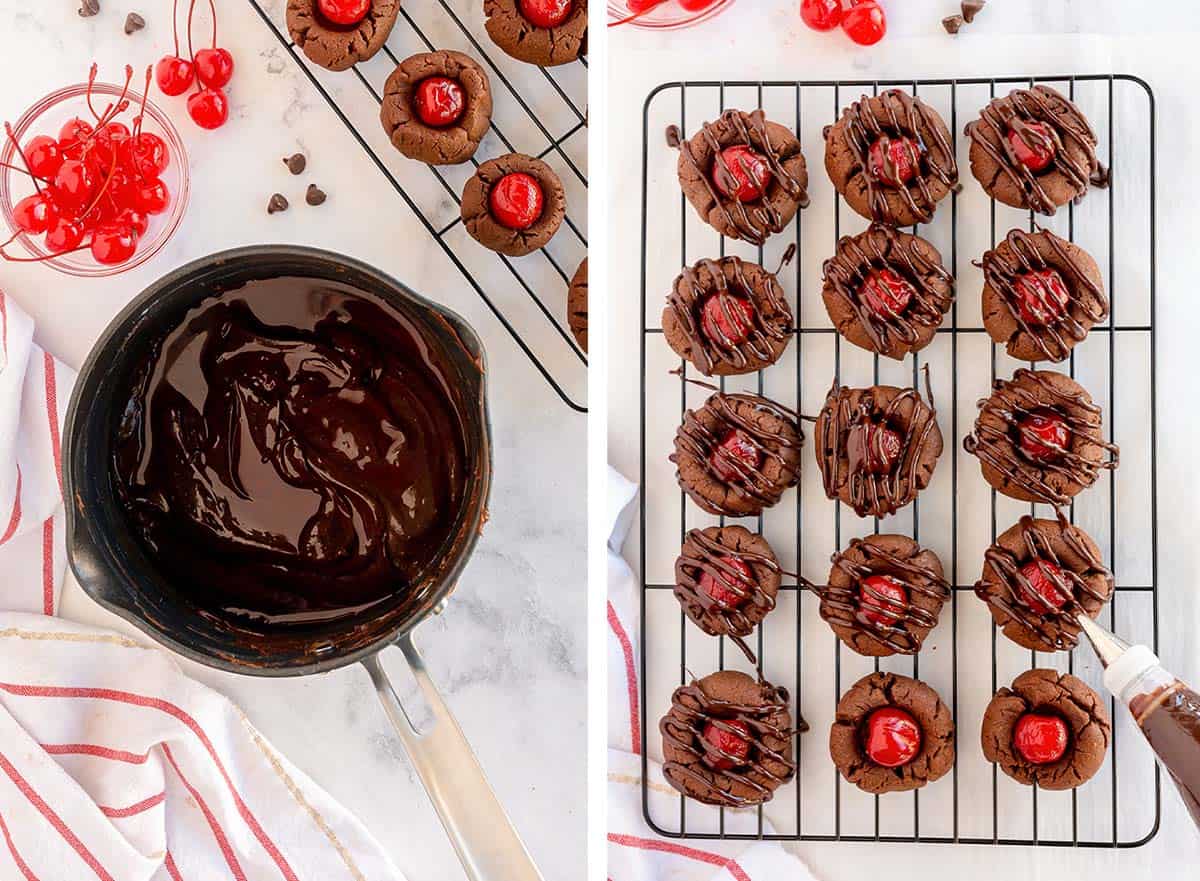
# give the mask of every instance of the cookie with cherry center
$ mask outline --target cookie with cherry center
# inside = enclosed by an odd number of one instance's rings
[[[416,54],[401,61],[386,81],[380,112],[381,123],[393,145],[407,157],[435,165],[450,165],[468,161],[475,153],[490,124],[493,105],[488,76],[481,66],[467,55],[450,49]]]
[[[313,63],[332,71],[342,71],[373,57],[386,43],[399,13],[402,0],[286,0],[286,23],[292,40]]]
[[[990,397],[979,402],[979,412],[973,431],[963,441],[965,451],[979,458],[984,479],[1004,495],[1023,501],[1044,502],[1058,506],[1068,504],[1080,491],[1094,484],[1102,471],[1115,469],[1119,463],[1119,448],[1104,439],[1102,410],[1080,384],[1062,373],[1019,368],[1010,380],[996,380]]]
[[[588,343],[588,261],[585,256],[569,284],[567,303],[569,329],[583,352],[587,353]]]
[[[524,256],[546,245],[559,229],[566,214],[566,200],[563,186],[557,174],[543,161],[523,154],[511,153],[482,163],[465,185],[461,202],[461,216],[470,235],[489,249],[510,256]]]
[[[671,460],[676,466],[676,477],[680,486],[697,505],[709,513],[736,517],[756,516],[779,501],[786,490],[798,483],[803,435],[795,412],[757,394],[715,392],[699,408],[687,410],[676,434]]]
[[[855,236],[843,236],[838,242],[835,255],[824,263],[823,301],[830,319],[841,336],[859,347],[898,360],[927,346],[932,340],[954,301],[954,280],[944,266],[939,251],[925,239],[878,224]]]
[[[915,790],[940,778],[953,767],[955,756],[953,716],[934,689],[919,680],[893,673],[875,672],[860,679],[840,697],[830,731],[829,744],[831,758],[844,779],[870,794]]]
[[[1099,546],[1085,531],[1065,520],[1037,519],[1025,514],[1018,522],[998,536],[995,542],[985,553],[982,576],[975,586],[975,594],[987,603],[996,624],[1009,639],[1024,647],[1045,652],[1073,649],[1079,643],[1080,627],[1075,617],[1081,612],[1095,619],[1113,595],[1114,575],[1104,564]]]
[[[993,99],[964,130],[971,140],[969,156],[972,173],[990,197],[1005,204],[1051,216],[1063,205],[1083,198],[1091,186],[1108,187],[1110,172],[1100,164],[1096,154],[1097,137],[1088,120],[1073,102],[1051,87],[1039,83],[1031,89],[1015,89],[1007,95]]]
[[[774,608],[781,581],[781,569],[773,549],[765,538],[739,525],[689,530],[675,564],[675,596],[690,619],[708,635],[741,638],[749,636]]]
[[[932,394],[928,404],[916,388],[905,389],[891,386],[860,388],[843,387],[835,379],[816,422],[814,430],[814,449],[827,497],[841,500],[861,517],[890,515],[911,502],[929,483],[943,448],[943,440],[932,404]]]
[[[716,120],[705,124],[686,141],[675,125],[667,129],[667,143],[679,150],[678,175],[682,192],[700,216],[723,236],[761,244],[771,235],[782,231],[800,209],[808,205],[808,172],[798,139],[790,129],[767,119],[761,109],[748,112],[730,108]]]
[[[944,603],[952,594],[938,556],[909,537],[896,534],[878,534],[851,540],[847,548],[832,555],[832,565],[826,585],[813,585],[812,589],[820,598],[819,613],[843,643],[861,655],[879,657],[901,654],[913,655],[919,652],[926,637],[936,625]]]
[[[659,723],[664,757],[663,774],[668,783],[683,794],[706,804],[729,807],[748,807],[770,801],[778,787],[795,778],[792,739],[809,728],[802,718],[794,724],[787,690],[737,671],[720,671],[675,689],[669,710]]]
[[[1018,676],[1009,687],[1000,688],[987,706],[982,720],[981,741],[984,757],[1017,782],[1047,790],[1069,790],[1081,785],[1095,775],[1102,765],[1112,739],[1111,721],[1105,700],[1077,676],[1050,669],[1032,669]]]
[[[1102,274],[1095,260],[1082,248],[1046,230],[1030,233],[1015,228],[993,249],[984,254],[981,263],[985,280],[982,296],[983,324],[993,340],[1006,346],[1007,353],[1016,360],[1060,362],[1068,358],[1076,345],[1084,340],[1092,327],[1109,315],[1109,303],[1105,293]]]
[[[543,67],[567,64],[587,54],[587,0],[484,0],[485,27],[493,42],[507,54],[519,60]]]
[[[942,117],[924,101],[896,88],[871,96],[865,95],[844,109],[838,121],[825,129],[825,167],[832,184],[850,207],[861,216],[889,226],[905,226],[932,221],[937,205],[958,185],[958,171],[950,134]]]
[[[775,363],[787,347],[794,333],[793,317],[782,287],[775,275],[761,266],[734,256],[718,259],[702,259],[691,267],[686,267],[676,279],[662,314],[662,327],[665,340],[672,349],[704,375],[734,375],[754,372]]]

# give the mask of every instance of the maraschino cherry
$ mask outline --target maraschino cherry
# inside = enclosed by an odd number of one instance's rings
[[[904,586],[894,578],[884,575],[870,575],[859,582],[860,609],[864,618],[880,626],[893,626],[903,619],[908,601],[908,593]]]
[[[182,58],[178,27],[178,0],[173,1],[174,53],[163,57],[155,66],[155,78],[161,91],[168,96],[182,95],[196,83],[197,89],[187,100],[188,113],[199,127],[210,130],[221,127],[228,120],[228,101],[223,91],[233,76],[234,60],[231,52],[217,46],[217,14],[214,0],[209,0],[212,23],[212,45],[195,52],[192,48],[192,28],[197,0],[190,0],[187,18],[187,40],[190,59]]]
[[[742,203],[754,201],[762,197],[770,181],[771,171],[766,159],[747,145],[736,145],[726,148],[721,152],[719,161],[714,162],[712,172],[713,183],[721,194],[728,198],[735,198]]]
[[[738,345],[747,339],[752,328],[755,311],[754,307],[748,299],[727,293],[719,293],[711,296],[705,301],[701,309],[701,330],[710,340],[721,345]]]
[[[234,71],[234,60],[232,55],[228,50],[218,47],[211,47],[197,51],[195,57],[195,68],[196,76],[200,83],[209,88],[222,88],[230,82]]]
[[[883,707],[872,712],[867,720],[864,735],[864,749],[869,759],[875,764],[891,768],[902,766],[913,760],[921,749],[922,735],[920,727],[911,714],[897,707]]]
[[[1027,325],[1038,327],[1052,324],[1065,313],[1070,297],[1065,284],[1060,274],[1052,268],[1046,267],[1017,275],[1014,285],[1018,297],[1017,304],[1019,316]]]
[[[903,313],[916,294],[914,286],[892,269],[886,267],[869,272],[859,291],[859,298],[880,320],[887,321]]]
[[[1072,433],[1064,418],[1053,410],[1043,409],[1030,412],[1018,421],[1019,448],[1025,455],[1036,463],[1049,463],[1057,460],[1068,450],[1072,437]]]
[[[519,0],[519,8],[522,16],[539,28],[555,28],[564,23],[571,14],[573,7],[573,0]]]
[[[719,606],[726,609],[734,609],[742,605],[749,597],[749,588],[754,582],[753,572],[748,564],[740,558],[731,556],[720,556],[719,561],[723,566],[734,570],[738,576],[733,576],[723,572],[716,576],[706,570],[702,572],[699,581],[699,588]],[[742,596],[729,588],[731,584],[742,592]]]
[[[1013,742],[1015,749],[1024,759],[1033,764],[1048,764],[1059,760],[1066,753],[1069,739],[1068,729],[1063,719],[1054,714],[1031,712],[1021,716],[1014,727]]]
[[[21,199],[13,208],[13,220],[17,227],[22,231],[29,234],[45,234],[59,218],[60,214],[56,203],[52,200],[47,192],[40,192]]]
[[[1051,129],[1044,123],[1037,121],[1018,121],[1008,130],[1007,137],[1010,146],[1017,160],[1035,173],[1046,169],[1053,161],[1056,151],[1054,138]]]
[[[166,96],[179,96],[186,92],[192,85],[195,79],[195,69],[190,61],[176,54],[164,56],[155,66],[155,79],[159,88]]]
[[[847,441],[847,455],[852,463],[868,474],[881,475],[889,473],[899,457],[903,446],[901,436],[892,429],[883,424],[868,421],[858,423],[851,428]]]
[[[321,15],[330,22],[336,25],[347,27],[356,25],[362,21],[370,11],[372,4],[372,0],[318,0],[318,7]]]
[[[730,457],[748,468],[757,468],[761,463],[761,454],[757,445],[739,429],[729,429],[709,456],[709,465],[718,478],[724,481],[740,481],[743,471],[730,461]]]
[[[418,116],[426,125],[436,128],[444,128],[457,122],[465,111],[466,103],[464,90],[458,81],[444,76],[432,76],[426,78],[419,83],[415,92],[414,101]]]
[[[517,172],[504,175],[491,189],[489,196],[489,204],[491,215],[502,225],[510,229],[519,230],[528,229],[542,216],[544,205],[544,197],[542,188],[537,179],[526,173]]]
[[[868,152],[868,168],[872,176],[891,187],[898,188],[905,185],[915,177],[920,163],[920,148],[914,140],[908,137],[893,137],[885,134],[876,139],[870,146]]]
[[[702,737],[705,742],[705,751],[704,760],[710,767],[720,771],[730,770],[739,765],[744,764],[749,755],[752,732],[746,723],[737,719],[731,720],[720,720],[720,724],[737,732],[728,731],[711,721],[707,722],[702,732]]]
[[[1036,615],[1045,615],[1052,609],[1057,610],[1062,608],[1071,596],[1069,587],[1064,590],[1067,581],[1061,568],[1054,561],[1038,558],[1023,565],[1020,570],[1020,574],[1029,584],[1028,591],[1022,586],[1022,598]]]
[[[202,128],[209,130],[220,128],[228,120],[228,101],[223,91],[219,89],[203,89],[189,96],[187,103],[188,113],[196,124]]]
[[[841,23],[843,29],[853,42],[865,46],[873,45],[881,40],[886,33],[886,18],[883,10],[876,0],[857,0],[852,7],[844,12]]]
[[[33,137],[26,143],[24,153],[27,166],[30,172],[36,177],[44,181],[52,180],[64,160],[58,141],[53,137],[46,135],[41,135]]]
[[[828,31],[834,29],[841,23],[843,16],[843,10],[841,0],[802,0],[800,11],[801,18],[808,27],[820,31]]]

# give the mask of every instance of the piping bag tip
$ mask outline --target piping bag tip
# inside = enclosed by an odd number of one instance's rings
[[[1084,613],[1078,613],[1076,619],[1100,660],[1105,669],[1130,649],[1131,645],[1098,624]]]

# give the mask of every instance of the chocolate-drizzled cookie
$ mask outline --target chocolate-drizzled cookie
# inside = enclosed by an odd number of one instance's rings
[[[799,141],[790,129],[766,119],[762,109],[748,112],[733,109],[723,112],[716,121],[708,122],[689,140],[684,140],[677,126],[667,129],[667,144],[679,149],[678,173],[682,191],[702,218],[724,236],[761,245],[771,234],[782,231],[799,209],[808,205],[808,174]]]
[[[1110,314],[1101,272],[1094,259],[1080,247],[1045,230],[1029,233],[1014,228],[997,247],[985,253],[980,263],[986,280],[982,295],[983,322],[990,336],[996,343],[1005,343],[1009,356],[1022,361],[1064,361],[1094,325]]]
[[[847,504],[860,516],[887,516],[912,501],[928,484],[943,448],[943,441],[932,404],[924,401],[917,390],[885,386],[850,388],[840,386],[835,378],[815,425],[815,450],[827,497]]]
[[[876,794],[917,789],[942,777],[953,766],[955,757],[954,724],[951,712],[932,688],[923,682],[898,674],[877,672],[862,678],[843,694],[838,703],[829,738],[830,755],[842,776],[865,792]],[[876,724],[883,728],[878,739],[872,737]],[[902,738],[907,734],[910,738],[906,744]]]
[[[1102,412],[1084,388],[1064,374],[1019,368],[1011,380],[996,380],[992,396],[979,402],[979,412],[973,433],[964,438],[964,449],[980,460],[983,476],[991,486],[1006,495],[1019,500],[1065,505],[1081,490],[1095,483],[1101,471],[1115,469],[1119,462],[1119,447],[1102,439]]]
[[[662,315],[664,337],[672,349],[695,366],[704,375],[735,375],[753,372],[776,362],[793,336],[793,318],[782,288],[774,274],[756,264],[730,256],[715,260],[705,258],[683,271],[675,281]]]
[[[663,740],[663,777],[681,793],[706,804],[730,807],[745,807],[769,802],[777,788],[795,777],[796,766],[793,760],[792,737],[808,729],[803,720],[793,729],[787,691],[737,671],[721,671],[675,690],[670,709],[658,724]]]
[[[840,238],[834,256],[825,262],[823,296],[826,309],[839,334],[857,346],[899,360],[929,344],[953,302],[953,279],[944,267],[938,250],[925,239],[881,225],[874,224],[860,235]]]
[[[988,603],[993,619],[1007,637],[1023,647],[1048,652],[1073,649],[1078,643],[1081,628],[1075,617],[1080,611],[1095,619],[1111,597],[1114,589],[1113,575],[1103,564],[1101,552],[1094,540],[1081,529],[1064,520],[1035,519],[1027,514],[997,538],[995,543],[986,551],[981,579],[975,586],[975,594]]]
[[[1060,205],[1083,198],[1089,186],[1108,187],[1109,174],[1096,157],[1097,138],[1089,122],[1076,105],[1051,87],[1039,84],[1030,89],[1017,89],[1005,96],[994,99],[981,112],[979,118],[966,126],[965,132],[972,140],[969,156],[972,173],[991,197],[1010,206],[1029,209],[1052,216]]]
[[[739,525],[689,530],[675,564],[676,584],[674,594],[690,619],[708,635],[733,637],[753,663],[754,655],[740,639],[751,634],[756,626],[775,608],[781,576],[778,560],[767,540]]]
[[[759,395],[745,393],[729,394],[718,392],[710,396],[698,410],[687,410],[675,437],[674,452],[670,459],[677,467],[676,477],[682,489],[706,512],[740,517],[756,515],[778,502],[784,491],[799,481],[800,453],[803,437],[795,412]]]
[[[999,689],[985,710],[981,728],[981,746],[986,759],[997,764],[1004,773],[1018,782],[1048,790],[1065,790],[1075,788],[1094,776],[1102,765],[1112,737],[1111,723],[1105,700],[1076,676],[1049,669],[1033,669],[1018,676],[1009,688]]]
[[[820,614],[846,646],[864,656],[889,656],[895,654],[917,654],[928,633],[935,627],[943,604],[951,596],[951,589],[944,577],[942,565],[936,554],[904,535],[881,534],[852,539],[846,550],[834,554],[827,585],[811,587],[820,598]]]
[[[837,123],[825,129],[825,167],[832,183],[851,208],[862,216],[894,227],[931,222],[937,205],[958,183],[958,172],[949,131],[940,115],[920,99],[894,88],[873,97],[862,97],[845,109]]]

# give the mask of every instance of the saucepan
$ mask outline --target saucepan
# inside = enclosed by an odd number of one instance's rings
[[[305,247],[266,245],[227,251],[189,264],[151,285],[114,319],[92,350],[79,375],[68,410],[63,441],[68,557],[80,584],[91,597],[157,641],[197,662],[233,673],[263,676],[295,676],[325,672],[354,662],[363,663],[471,881],[538,881],[542,878],[482,772],[470,746],[431,679],[411,636],[419,623],[442,610],[470,556],[487,515],[492,466],[483,347],[476,333],[462,318],[366,264],[340,255]],[[249,620],[225,621],[197,609],[172,588],[170,572],[160,571],[143,550],[120,503],[110,468],[115,433],[139,364],[153,345],[204,299],[253,281],[286,276],[342,283],[383,300],[413,322],[428,345],[439,349],[449,367],[448,387],[461,418],[470,481],[449,540],[421,583],[384,603],[333,621],[300,628],[275,628]],[[399,647],[426,703],[431,722],[417,730],[380,663],[379,652],[392,645]]]

